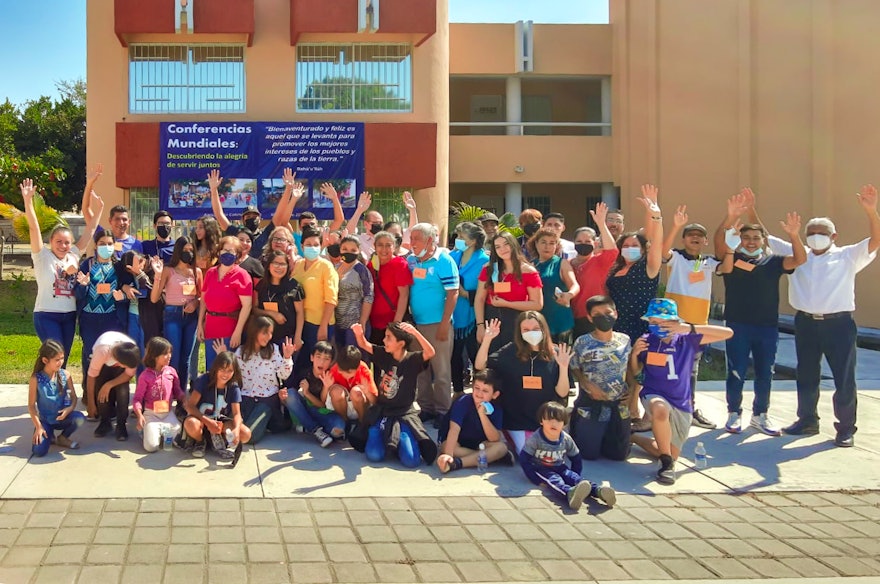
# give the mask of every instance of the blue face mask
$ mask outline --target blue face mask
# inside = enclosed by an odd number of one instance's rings
[[[461,251],[465,251],[467,247],[467,244],[463,239],[459,238],[454,241],[454,243],[455,249]]]
[[[621,253],[625,259],[631,262],[635,262],[641,259],[642,255],[642,250],[638,247],[625,247],[621,249]]]
[[[648,329],[649,333],[654,335],[661,339],[663,339],[669,336],[669,331],[662,329],[659,324],[649,324]]]
[[[231,252],[224,252],[220,254],[218,259],[223,266],[232,266],[235,262],[237,258],[236,254]]]
[[[96,248],[97,255],[104,260],[110,259],[114,252],[115,248],[113,245],[101,245]]]
[[[316,246],[303,246],[303,256],[308,260],[313,260],[319,257],[320,253],[320,247]]]
[[[757,248],[753,251],[750,251],[742,247],[740,247],[738,251],[743,254],[753,258],[760,256],[763,252],[763,248]]]

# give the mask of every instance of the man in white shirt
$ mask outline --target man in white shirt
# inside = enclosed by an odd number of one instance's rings
[[[856,196],[869,221],[871,236],[855,244],[841,247],[834,245],[838,235],[833,222],[827,218],[812,218],[806,225],[806,239],[809,250],[806,263],[790,275],[789,302],[797,311],[795,318],[795,334],[797,365],[798,420],[783,430],[788,434],[799,435],[818,434],[819,420],[817,410],[822,356],[824,355],[832,372],[835,385],[833,400],[836,433],[835,446],[852,447],[856,430],[856,384],[855,380],[857,327],[852,315],[855,308],[855,276],[874,260],[880,247],[880,217],[877,210],[877,189],[872,185],[865,185]],[[774,253],[791,254],[791,244],[771,236],[770,246]],[[756,218],[753,203],[750,212]]]

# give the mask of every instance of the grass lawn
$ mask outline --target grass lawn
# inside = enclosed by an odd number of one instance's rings
[[[32,280],[2,280],[0,284],[0,384],[22,384],[28,382],[41,344],[35,332],[33,324],[33,308],[36,295],[36,282]],[[81,378],[81,359],[82,343],[78,335],[74,341],[67,368],[77,383]]]

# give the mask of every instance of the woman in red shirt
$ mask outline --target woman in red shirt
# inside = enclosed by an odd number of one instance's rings
[[[375,287],[374,300],[370,317],[371,332],[370,343],[381,344],[384,338],[385,330],[390,322],[399,322],[403,320],[408,304],[410,287],[413,283],[412,274],[404,257],[396,255],[396,238],[386,230],[376,234],[374,238],[375,252],[369,264]]]
[[[529,310],[540,311],[543,307],[543,293],[541,279],[535,268],[524,260],[520,247],[513,235],[508,232],[503,232],[495,235],[492,239],[489,263],[484,267],[479,276],[479,284],[475,296],[474,305],[477,327],[477,341],[481,343],[485,330],[485,322],[496,317],[501,323],[501,334],[493,339],[490,352],[511,341],[515,321],[520,312]]]

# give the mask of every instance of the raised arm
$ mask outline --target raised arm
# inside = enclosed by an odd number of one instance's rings
[[[208,173],[207,178],[210,190],[211,206],[221,232],[225,232],[229,226],[230,222],[224,211],[221,203],[219,199],[219,187],[223,179],[220,175],[219,169],[213,169]]]
[[[688,224],[689,217],[687,213],[686,205],[679,205],[673,217],[673,229],[665,236],[662,247],[663,259],[667,261],[672,257],[674,241],[676,237],[684,226]]]
[[[489,350],[492,340],[500,334],[500,319],[491,319],[489,322],[485,323],[484,328],[485,331],[478,351],[476,357],[474,364],[475,369],[480,370],[486,369],[489,355]]]
[[[90,193],[90,205],[91,215],[86,220],[85,225],[86,227],[76,245],[80,252],[84,252],[90,243],[97,227],[105,206],[104,200],[93,191]]]
[[[370,354],[374,353],[373,352],[373,346],[365,337],[363,327],[359,323],[355,323],[351,328],[352,331],[355,336],[356,343],[361,350],[365,351]]]
[[[716,230],[714,236],[714,245],[716,256],[720,258],[725,249],[729,249],[733,252],[737,246],[731,247],[727,241],[727,232],[736,225],[737,225],[741,216],[748,211],[749,207],[745,197],[742,192],[728,197],[727,204],[727,211],[725,217]]]
[[[868,247],[868,252],[873,254],[880,246],[880,218],[877,207],[878,193],[876,188],[873,184],[868,184],[863,186],[857,196],[859,202],[868,218],[870,227],[870,233]]]
[[[43,247],[43,242],[42,235],[34,206],[35,189],[32,179],[26,178],[19,186],[24,205],[24,209],[29,229],[30,242],[32,253],[39,253]]]
[[[404,235],[408,235],[409,231],[419,222],[418,217],[416,204],[412,195],[409,191],[405,191],[402,196],[404,205],[407,209],[409,213],[409,222],[408,227]]]
[[[423,360],[427,362],[435,356],[435,349],[426,338],[422,335],[418,329],[411,324],[406,322],[401,322],[399,326],[404,331],[412,335],[420,345],[423,353]]]
[[[326,198],[330,199],[333,205],[334,214],[333,219],[329,227],[329,231],[334,231],[340,228],[344,222],[344,213],[336,190],[331,183],[326,182],[321,185],[320,189],[322,193]]]
[[[646,209],[645,222],[645,229],[649,244],[647,255],[647,274],[649,278],[655,278],[659,273],[662,264],[663,250],[663,233],[662,214],[658,202],[658,188],[653,185],[647,184],[642,186],[641,191],[643,196],[638,199]]]
[[[371,194],[368,192],[362,192],[358,200],[358,203],[355,212],[347,223],[346,228],[350,234],[357,234],[357,226],[361,217],[369,208],[371,204]]]
[[[596,223],[601,240],[603,250],[610,250],[615,248],[616,244],[613,236],[607,226],[606,221],[608,210],[607,204],[603,202],[600,202],[596,204],[595,210],[590,210],[590,213],[593,220]]]
[[[96,183],[103,173],[103,163],[97,163],[91,172],[87,176],[87,181],[83,192],[81,208],[81,212],[87,224],[89,219],[89,218],[95,215],[94,211],[91,207],[91,194]],[[96,214],[99,221],[100,219],[101,213],[100,212]]]
[[[285,187],[272,218],[272,224],[276,227],[285,226],[289,224],[291,218],[298,200],[304,195],[305,187],[295,181],[296,173],[289,168],[284,168],[282,178]]]
[[[803,264],[807,261],[807,256],[806,249],[800,238],[801,222],[801,217],[796,213],[792,212],[788,213],[785,221],[780,221],[780,226],[788,235],[792,245],[792,255],[785,257],[783,261],[783,268],[787,270],[791,270]]]

